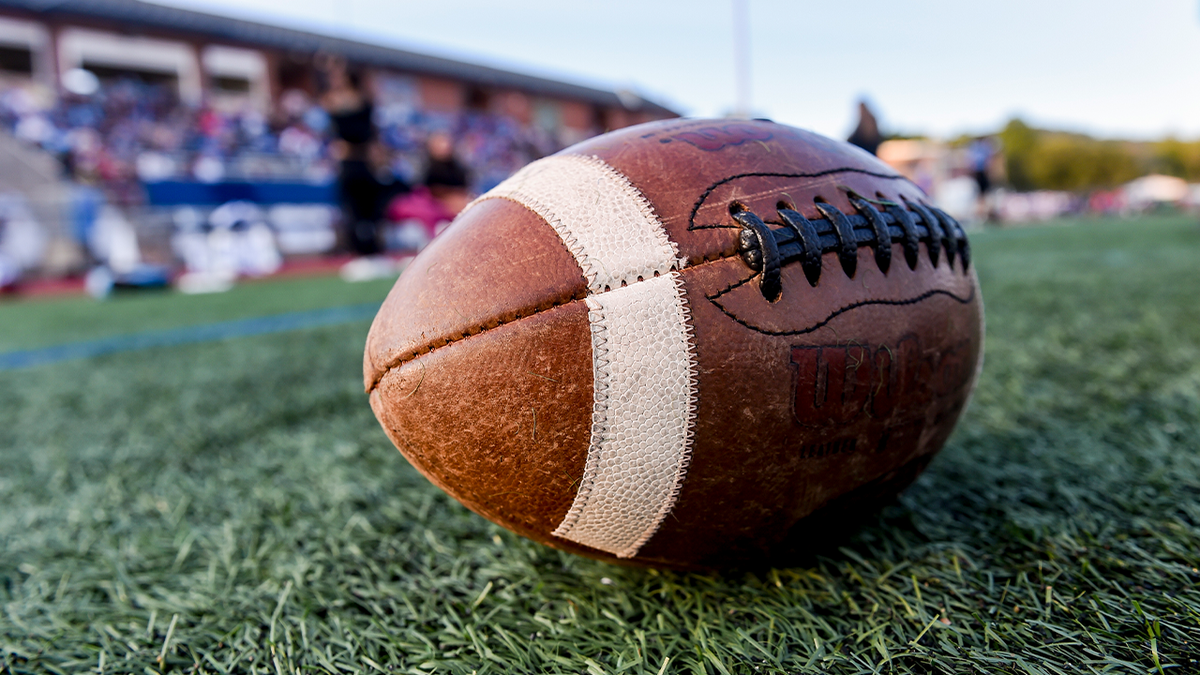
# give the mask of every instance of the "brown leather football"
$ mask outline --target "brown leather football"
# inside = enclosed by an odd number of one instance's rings
[[[375,319],[366,344],[364,377],[372,408],[395,446],[429,479],[471,509],[513,531],[553,547],[609,561],[699,569],[758,561],[795,542],[807,517],[820,509],[835,521],[858,504],[891,495],[909,483],[945,442],[968,399],[981,362],[982,304],[963,229],[910,182],[864,151],[811,133],[763,121],[670,120],[605,134],[533,163],[471,204],[402,274]]]

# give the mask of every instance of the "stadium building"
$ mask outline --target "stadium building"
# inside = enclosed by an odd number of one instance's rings
[[[133,76],[144,81],[172,84],[182,101],[196,105],[206,101],[223,108],[254,106],[265,112],[289,89],[315,94],[318,82],[313,55],[336,54],[371,69],[380,81],[379,94],[441,112],[471,108],[503,113],[524,124],[535,124],[573,140],[601,131],[678,115],[674,111],[627,91],[609,91],[398,49],[132,0],[5,0],[0,3],[0,75],[6,83],[35,83],[54,93],[64,91],[63,76],[80,67],[104,81]]]
[[[219,205],[240,199],[292,215],[272,224],[284,255],[330,249],[336,224],[336,159],[329,150],[329,119],[320,106],[325,63],[338,58],[363,75],[374,102],[374,119],[394,174],[407,182],[419,177],[426,138],[439,131],[453,136],[475,192],[488,189],[528,161],[607,130],[678,115],[675,111],[628,91],[612,91],[379,45],[133,0],[0,0],[0,267],[59,271],[79,268],[81,257],[64,252],[72,246],[86,252],[94,222],[131,222],[144,252],[159,260],[171,258],[171,236],[188,222],[205,221]],[[24,234],[35,221],[43,233],[41,246]],[[24,251],[22,261],[4,263],[5,248]],[[299,222],[323,232],[289,232]],[[325,209],[330,216],[314,217],[314,209]]]

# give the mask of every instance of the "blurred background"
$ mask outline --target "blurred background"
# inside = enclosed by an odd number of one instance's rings
[[[925,189],[942,207],[971,227],[1011,226],[1081,215],[1108,217],[1200,209],[1199,8],[1192,2],[1084,3],[1011,2],[985,8],[938,1],[905,8],[882,2],[829,3],[711,0],[687,4],[614,2],[575,5],[540,1],[430,3],[330,0],[171,0],[170,4],[123,0],[2,0],[0,4],[0,289],[10,295],[110,294],[115,290],[172,287],[187,293],[218,293],[247,278],[338,273],[348,282],[392,276],[472,199],[532,160],[609,129],[676,116],[764,117],[846,139],[879,156]]]
[[[0,672],[148,672],[663,673],[1200,672],[1200,221],[1200,3],[1196,0],[804,1],[790,0],[451,0],[0,0]],[[987,304],[986,364],[959,428],[917,483],[870,522],[813,542],[812,564],[748,575],[684,575],[615,567],[546,548],[474,516],[397,456],[364,397],[361,363],[368,326],[406,261],[435,237],[467,202],[532,160],[604,131],[674,116],[768,118],[857,144],[906,175],[971,230],[971,262]],[[539,443],[547,413],[532,399],[518,429]],[[512,364],[497,363],[496,378],[542,376]]]

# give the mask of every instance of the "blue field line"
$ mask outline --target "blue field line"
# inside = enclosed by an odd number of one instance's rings
[[[142,332],[26,350],[0,353],[0,371],[24,369],[70,360],[90,358],[108,354],[140,350],[157,347],[168,347],[343,324],[371,319],[379,309],[379,303],[361,304],[335,307],[169,329]]]

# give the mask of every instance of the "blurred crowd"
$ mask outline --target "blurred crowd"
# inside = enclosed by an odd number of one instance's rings
[[[277,272],[287,256],[334,251],[355,257],[341,270],[347,279],[367,279],[396,273],[395,254],[420,250],[476,195],[485,192],[529,162],[576,141],[550,125],[521,122],[483,100],[450,112],[423,107],[411,82],[400,78],[372,80],[333,56],[319,66],[315,95],[300,89],[285,90],[268,112],[249,104],[183,104],[174,85],[131,78],[101,81],[81,70],[75,86],[51,102],[20,86],[0,90],[0,127],[24,146],[34,146],[57,158],[65,200],[59,237],[74,241],[77,262],[58,266],[60,272],[88,272],[88,286],[101,296],[113,288],[174,285],[199,292],[228,289],[237,278]],[[953,140],[885,137],[869,105],[859,103],[857,124],[848,141],[879,157],[913,181],[963,224],[1035,222],[1074,214],[1130,214],[1160,207],[1200,210],[1200,186],[1171,176],[1150,175],[1110,188],[1081,191],[1011,190],[1003,141],[997,134]],[[24,191],[0,191],[0,291],[49,259],[52,240]],[[326,185],[322,203],[253,203],[228,196],[205,204],[148,205],[149,186],[178,183],[220,185],[240,182]],[[152,255],[144,255],[144,217],[156,208],[166,213],[170,240]],[[0,166],[0,174],[21,170]]]
[[[187,105],[179,100],[175,86],[131,78],[98,83],[45,103],[27,88],[15,87],[0,92],[0,126],[19,141],[42,149],[59,159],[69,189],[68,230],[84,254],[86,267],[102,266],[112,282],[147,269],[137,252],[137,229],[128,215],[147,202],[146,185],[169,180],[213,184],[231,181],[287,181],[337,185],[336,248],[368,259],[349,273],[364,278],[394,272],[381,255],[389,251],[420,249],[476,195],[486,191],[530,161],[560,149],[567,142],[545,127],[522,123],[481,106],[451,111],[428,110],[409,96],[377,96],[378,88],[344,63],[331,59],[322,70],[318,96],[295,88],[282,93],[272,111],[265,113],[250,106]],[[229,219],[230,209],[208,211],[198,219],[194,210],[176,212],[172,250],[185,274],[205,276],[217,268],[220,277],[267,273],[278,267],[277,256],[261,252],[271,239],[249,223],[267,224],[281,234],[268,217]],[[0,288],[16,279],[20,263],[0,261]],[[231,232],[253,243],[258,253],[231,254]],[[207,237],[219,230],[212,252],[202,252],[197,233]],[[230,269],[230,259],[257,259],[248,269]],[[224,288],[225,282],[200,279],[195,288]],[[113,270],[112,250],[124,252]],[[20,225],[6,227],[10,241]],[[233,204],[233,213],[253,212]],[[26,260],[36,246],[24,245]]]
[[[28,89],[14,88],[0,94],[0,122],[18,139],[35,144],[60,158],[68,175],[81,182],[102,186],[110,200],[123,204],[140,202],[137,182],[181,178],[213,182],[224,179],[232,168],[253,175],[254,165],[245,159],[260,156],[294,157],[303,160],[319,160],[308,170],[329,171],[319,163],[324,145],[310,125],[321,120],[319,107],[294,117],[286,115],[271,119],[256,111],[222,112],[210,107],[193,107],[180,104],[173,87],[130,79],[99,87],[92,95],[63,94],[54,104],[42,107]]]
[[[0,92],[0,124],[15,137],[38,146],[61,158],[67,170],[78,179],[101,183],[120,201],[137,202],[135,182],[177,179],[213,182],[225,179],[302,178],[310,180],[331,179],[336,172],[335,125],[321,99],[296,89],[284,92],[276,109],[267,114],[251,108],[223,110],[210,106],[189,106],[180,102],[173,86],[128,79],[102,85],[91,95],[64,94],[51,104],[44,104],[28,88],[14,87]],[[469,187],[476,192],[489,188],[532,159],[558,150],[562,144],[552,133],[534,125],[523,125],[506,116],[482,110],[432,111],[407,103],[394,103],[375,107],[370,121],[387,156],[380,158],[382,167],[410,185],[421,182],[427,166],[426,142],[439,133],[453,139],[455,156],[469,169]]]

